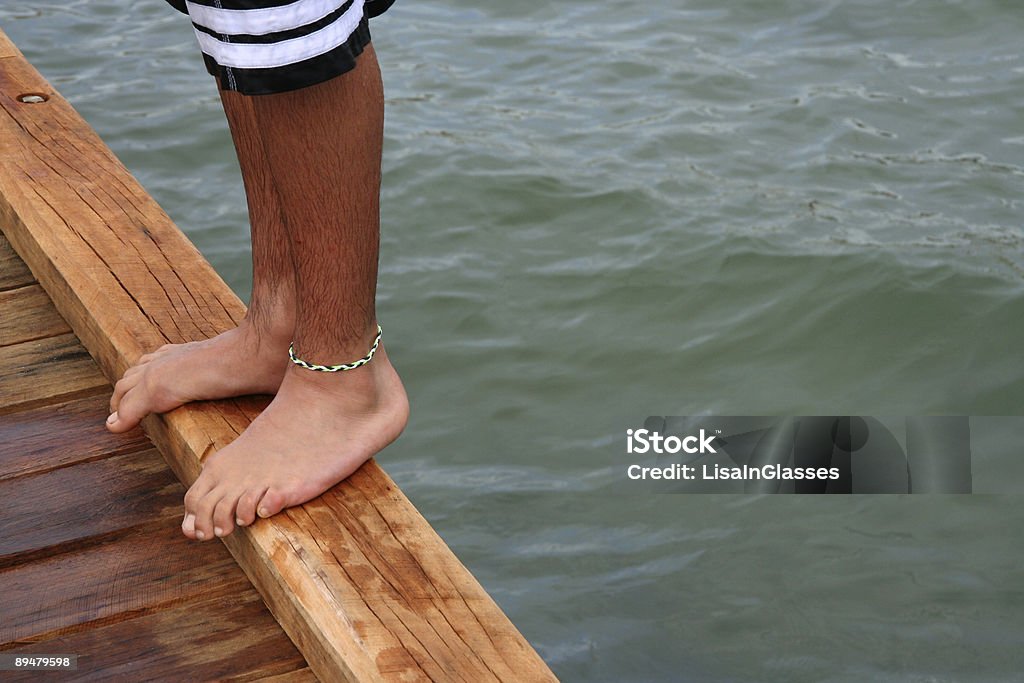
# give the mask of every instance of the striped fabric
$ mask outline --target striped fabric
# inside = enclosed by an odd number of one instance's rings
[[[282,92],[320,83],[354,68],[356,59],[370,41],[368,18],[382,14],[395,0],[167,0],[175,7],[190,16],[208,70],[219,79],[222,88],[252,95]]]

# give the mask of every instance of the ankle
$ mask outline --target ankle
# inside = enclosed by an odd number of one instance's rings
[[[277,317],[262,315],[253,315],[251,308],[237,328],[244,334],[247,341],[258,350],[266,350],[270,352],[277,352],[283,349],[285,353],[293,335],[294,325],[284,316]]]
[[[286,381],[293,385],[306,387],[319,393],[343,398],[348,402],[370,409],[374,408],[386,397],[390,376],[394,373],[382,345],[371,361],[357,369],[335,372],[324,372],[309,370],[289,362],[286,372]]]

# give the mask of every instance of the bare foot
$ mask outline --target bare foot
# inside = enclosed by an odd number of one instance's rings
[[[187,537],[204,541],[231,533],[236,526],[248,526],[258,517],[267,517],[316,497],[345,478],[399,436],[408,419],[408,401],[402,384],[382,346],[369,364],[355,370],[336,373],[313,372],[290,364],[274,400],[233,443],[206,458],[200,476],[185,495],[185,517],[181,526]]]
[[[208,340],[164,346],[152,353],[142,356],[136,365],[128,369],[116,385],[110,403],[111,414],[107,421],[107,428],[116,434],[134,428],[147,414],[167,412],[187,402],[277,391],[289,363],[287,351],[292,333],[292,321],[285,321],[277,330],[258,330],[248,317],[237,327]]]

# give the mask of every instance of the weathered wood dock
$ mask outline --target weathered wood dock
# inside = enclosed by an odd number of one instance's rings
[[[43,677],[90,680],[164,680],[255,679],[289,673],[288,681],[317,680],[222,543],[189,543],[178,529],[183,487],[140,429],[117,437],[103,427],[111,386],[4,237],[0,239],[0,651],[43,654],[80,654],[79,669],[72,673],[0,672],[0,680],[31,680]]]
[[[203,458],[234,439],[267,402],[256,397],[193,404],[143,421],[142,429],[115,437],[103,428],[111,384],[138,356],[161,345],[208,337],[235,325],[245,308],[193,246],[77,114],[0,31],[0,272],[0,652],[78,654],[78,671],[41,675],[65,680],[484,681],[552,681],[555,677],[519,632],[392,481],[373,461],[319,498],[211,543],[188,542],[179,532],[183,491],[198,476]],[[1,678],[39,678],[40,672],[2,673]]]

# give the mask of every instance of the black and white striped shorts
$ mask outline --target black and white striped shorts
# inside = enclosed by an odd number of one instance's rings
[[[168,0],[169,4],[190,16],[208,70],[218,78],[222,88],[250,95],[279,93],[320,83],[354,68],[358,56],[370,41],[368,19],[383,13],[396,0]]]

